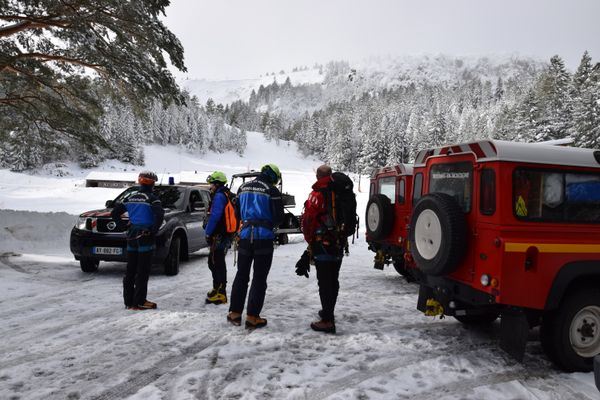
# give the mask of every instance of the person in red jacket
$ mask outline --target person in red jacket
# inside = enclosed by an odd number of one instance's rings
[[[312,330],[330,333],[336,333],[334,311],[339,290],[339,283],[338,279],[343,255],[343,244],[334,231],[326,229],[326,223],[329,218],[325,196],[330,193],[328,188],[332,180],[332,168],[327,165],[321,165],[316,172],[317,182],[311,186],[313,190],[305,203],[302,218],[302,231],[309,248],[316,267],[319,292],[322,308],[318,313],[321,319],[310,324]]]

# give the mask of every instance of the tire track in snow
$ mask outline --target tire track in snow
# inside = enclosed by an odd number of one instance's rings
[[[423,392],[413,393],[405,395],[399,395],[398,398],[403,399],[434,400],[450,396],[464,396],[470,393],[473,393],[476,388],[506,383],[513,381],[527,381],[540,378],[545,379],[554,374],[546,369],[534,368],[528,366],[525,368],[522,367],[516,370],[505,371],[498,373],[492,373],[468,378],[453,382],[435,386]],[[594,400],[583,394],[575,392],[564,385],[556,385],[557,392],[561,392],[561,398],[585,400]]]
[[[344,391],[350,387],[354,387],[363,382],[389,373],[399,368],[406,368],[412,365],[433,360],[440,358],[440,350],[426,350],[412,353],[402,353],[398,360],[385,362],[376,366],[369,366],[369,371],[358,371],[337,380],[331,382],[321,387],[315,388],[305,396],[308,399],[325,399],[331,396]],[[497,347],[491,338],[488,343],[484,342],[479,345],[477,349],[470,351],[462,352],[462,354],[470,352],[478,352],[483,349],[492,350]],[[452,332],[456,336],[460,336],[461,332]],[[410,324],[409,326],[417,327],[421,324]],[[414,398],[415,394],[411,394],[407,398]],[[441,328],[441,325],[435,328]]]
[[[28,271],[17,265],[8,260],[10,259],[8,258],[13,257],[20,256],[20,254],[12,253],[4,253],[0,254],[0,263],[12,269],[17,272],[30,275],[34,273]]]
[[[207,335],[201,339],[182,349],[180,353],[169,356],[162,359],[144,371],[136,372],[134,376],[129,380],[112,387],[95,396],[90,397],[94,400],[107,400],[120,399],[135,394],[141,389],[158,380],[164,376],[175,373],[180,374],[180,371],[174,369],[179,365],[183,363],[192,357],[215,345],[229,339],[220,335],[215,338]],[[110,379],[110,375],[105,376]]]

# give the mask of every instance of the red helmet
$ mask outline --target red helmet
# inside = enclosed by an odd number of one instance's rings
[[[154,172],[150,171],[144,171],[139,174],[138,179],[138,183],[142,185],[146,185],[151,186],[155,184],[155,183],[158,179],[157,175]]]

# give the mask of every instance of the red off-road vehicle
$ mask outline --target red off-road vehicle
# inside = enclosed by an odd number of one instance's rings
[[[407,269],[413,272],[420,285],[418,309],[430,315],[452,315],[463,323],[491,322],[501,315],[501,347],[518,359],[522,359],[530,327],[539,326],[542,346],[551,359],[566,371],[590,371],[593,366],[593,356],[600,353],[600,151],[536,144],[528,144],[497,141],[481,141],[425,150],[418,153],[414,163],[412,197],[408,235],[400,239],[388,236],[400,242]],[[407,213],[394,213],[394,224],[406,224]]]
[[[397,272],[411,279],[410,271],[406,268],[404,259],[407,249],[408,228],[410,221],[410,215],[412,194],[412,166],[402,164],[392,167],[385,167],[373,172],[370,184],[370,196],[366,210],[366,222],[367,232],[366,236],[369,249],[376,252],[374,268],[383,269],[385,265],[392,263]]]

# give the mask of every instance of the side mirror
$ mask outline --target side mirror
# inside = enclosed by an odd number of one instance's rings
[[[107,200],[105,204],[105,207],[108,208],[113,208],[114,206],[114,200]]]

